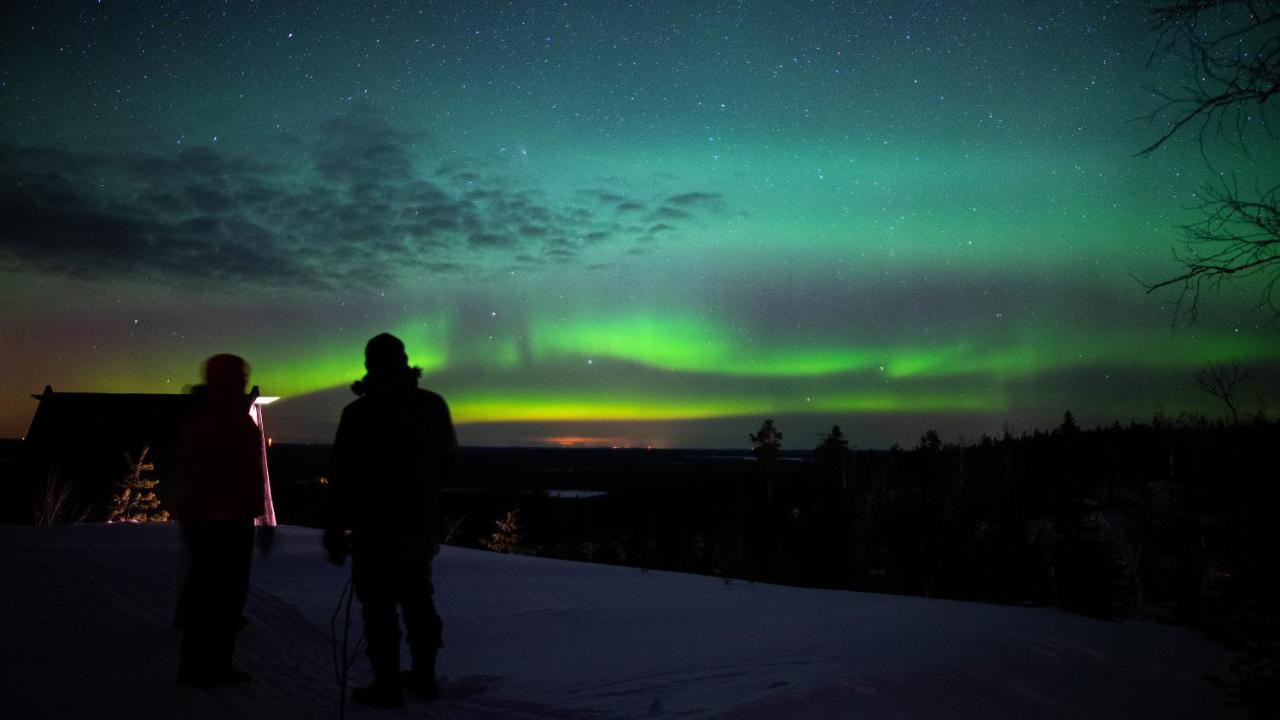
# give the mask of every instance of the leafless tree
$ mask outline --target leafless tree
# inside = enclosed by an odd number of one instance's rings
[[[1197,383],[1204,391],[1222,400],[1227,406],[1231,414],[1233,424],[1239,424],[1238,411],[1235,402],[1237,387],[1249,378],[1249,372],[1241,366],[1239,362],[1233,360],[1230,364],[1209,362],[1206,368],[1200,371],[1196,376]]]
[[[1148,63],[1168,61],[1185,63],[1187,81],[1171,91],[1156,91],[1163,101],[1146,119],[1167,121],[1167,127],[1140,155],[1150,155],[1181,131],[1195,130],[1206,165],[1213,169],[1205,148],[1209,140],[1224,140],[1250,155],[1247,138],[1260,129],[1264,163],[1272,160],[1280,146],[1267,114],[1280,96],[1280,0],[1180,0],[1155,4],[1150,10],[1157,38]],[[1205,187],[1200,194],[1202,220],[1183,226],[1184,236],[1173,255],[1184,270],[1170,277],[1144,284],[1149,293],[1169,287],[1180,288],[1175,314],[1195,321],[1202,290],[1252,275],[1264,277],[1260,304],[1280,320],[1280,309],[1272,294],[1280,278],[1280,183],[1245,189],[1232,180],[1220,184]]]
[[[1235,186],[1224,184],[1222,188],[1206,187],[1202,192],[1201,221],[1183,226],[1184,238],[1173,254],[1184,270],[1177,275],[1146,285],[1148,293],[1170,286],[1182,286],[1176,305],[1177,313],[1194,321],[1202,289],[1216,289],[1223,281],[1257,275],[1265,277],[1259,304],[1280,317],[1280,307],[1276,303],[1274,291],[1280,280],[1280,185],[1258,194],[1254,200],[1246,199]]]
[[[72,492],[71,483],[55,468],[49,469],[44,488],[37,498],[34,504],[34,521],[36,525],[41,526],[56,525],[63,521],[69,513],[76,513],[71,507],[70,500]],[[82,522],[88,511],[80,513],[76,522]]]

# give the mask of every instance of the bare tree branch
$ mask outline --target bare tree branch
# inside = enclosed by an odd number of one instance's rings
[[[1172,286],[1180,286],[1177,312],[1195,320],[1202,289],[1218,287],[1225,280],[1262,273],[1272,275],[1261,291],[1260,306],[1269,308],[1274,315],[1280,315],[1273,291],[1280,277],[1280,185],[1260,194],[1256,200],[1243,200],[1237,187],[1224,183],[1221,188],[1208,187],[1203,191],[1204,200],[1198,208],[1203,218],[1195,223],[1183,226],[1184,237],[1173,256],[1185,270],[1174,276],[1144,285],[1148,293]]]
[[[1239,385],[1246,381],[1249,377],[1248,371],[1242,368],[1238,360],[1233,360],[1230,364],[1208,363],[1206,368],[1197,374],[1196,381],[1200,388],[1211,395],[1220,399],[1226,404],[1231,415],[1233,424],[1239,424],[1238,411],[1235,402],[1236,391]]]
[[[1149,66],[1162,56],[1191,63],[1194,85],[1183,85],[1175,96],[1157,93],[1166,102],[1141,119],[1152,121],[1172,114],[1172,119],[1164,132],[1137,154],[1149,155],[1194,121],[1200,119],[1199,136],[1202,142],[1211,130],[1223,137],[1233,136],[1240,140],[1240,132],[1253,116],[1265,121],[1264,107],[1280,93],[1280,1],[1248,2],[1244,0],[1182,0],[1151,7],[1157,38],[1147,62]],[[1224,132],[1229,122],[1236,128],[1230,132]]]
[[[1162,61],[1184,62],[1190,79],[1173,92],[1154,91],[1162,103],[1144,119],[1151,122],[1169,117],[1167,128],[1137,155],[1149,156],[1185,129],[1195,128],[1202,158],[1212,171],[1205,141],[1215,138],[1225,140],[1250,157],[1247,139],[1252,128],[1262,129],[1269,151],[1263,162],[1271,158],[1277,138],[1268,121],[1268,106],[1280,97],[1280,0],[1177,0],[1154,5],[1150,10],[1156,37],[1147,65]],[[1200,221],[1182,226],[1183,240],[1174,250],[1174,258],[1182,267],[1181,273],[1153,282],[1142,282],[1148,293],[1171,287],[1180,288],[1175,305],[1175,322],[1180,316],[1195,321],[1202,291],[1218,287],[1221,283],[1255,275],[1270,277],[1262,286],[1259,308],[1268,308],[1278,321],[1280,316],[1273,292],[1280,278],[1280,183],[1246,195],[1233,180],[1201,190]]]

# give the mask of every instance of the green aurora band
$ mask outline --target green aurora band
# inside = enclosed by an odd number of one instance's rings
[[[1169,294],[1146,295],[1140,283],[1177,273],[1171,253],[1206,181],[1266,182],[1280,165],[1273,140],[1246,153],[1179,137],[1151,157],[1133,157],[1160,128],[1129,121],[1152,108],[1151,87],[1181,83],[1178,67],[1148,66],[1147,18],[1139,9],[1109,4],[944,4],[925,14],[909,2],[825,7],[767,3],[477,4],[429,4],[370,13],[356,2],[274,12],[255,6],[164,14],[122,2],[29,9],[7,31],[0,145],[0,437],[24,433],[39,389],[172,393],[199,381],[200,362],[218,351],[246,356],[264,394],[283,398],[269,413],[280,440],[327,441],[362,367],[363,343],[383,330],[400,335],[427,385],[450,400],[464,443],[523,444],[560,436],[614,443],[739,446],[764,416],[786,417],[785,432],[800,445],[838,421],[861,447],[912,442],[927,426],[973,437],[1009,424],[1049,426],[1070,409],[1085,425],[1188,412],[1222,415],[1222,405],[1194,384],[1205,363],[1239,361],[1252,373],[1240,399],[1250,412],[1280,403],[1280,350],[1272,314],[1257,305],[1265,278],[1248,278],[1205,296],[1196,325],[1174,324]]]

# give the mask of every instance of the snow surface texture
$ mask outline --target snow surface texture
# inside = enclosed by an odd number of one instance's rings
[[[752,718],[1191,718],[1241,716],[1203,676],[1228,676],[1227,653],[1185,630],[1151,624],[1102,622],[1055,611],[862,593],[791,588],[698,576],[444,548],[436,563],[437,602],[446,627],[439,667],[445,697],[437,703],[413,703],[400,712],[348,707],[348,717],[507,718],[719,717]],[[5,625],[0,647],[0,687],[7,718],[335,718],[338,710],[328,624],[349,571],[323,561],[318,530],[281,527],[273,555],[255,559],[247,627],[240,635],[236,663],[255,677],[247,687],[206,691],[175,685],[178,636],[172,625],[179,543],[177,526],[87,525],[47,528],[0,526],[0,605]],[[363,657],[352,672],[360,685],[370,678]]]

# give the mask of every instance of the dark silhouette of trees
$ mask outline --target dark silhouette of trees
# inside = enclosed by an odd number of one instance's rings
[[[840,429],[840,425],[832,425],[831,432],[827,433],[827,437],[822,438],[822,445],[818,445],[818,452],[828,451],[849,450],[849,439],[845,438],[845,433]]]
[[[781,447],[782,433],[776,429],[773,419],[766,419],[757,433],[748,434],[753,447],[753,452],[758,459],[766,463],[770,463],[777,459]]]
[[[1124,426],[1087,427],[1065,413],[1056,427],[970,442],[943,441],[933,432],[915,449],[849,451],[844,488],[837,482],[833,458],[840,454],[843,434],[832,433],[811,452],[789,451],[770,464],[714,451],[477,450],[471,463],[490,457],[484,492],[447,493],[445,516],[472,518],[460,541],[475,547],[493,529],[492,519],[519,503],[525,548],[533,554],[710,574],[726,578],[1031,605],[1049,605],[1104,618],[1134,617],[1195,627],[1241,653],[1235,675],[1222,680],[1251,707],[1279,707],[1280,600],[1280,535],[1274,531],[1280,500],[1280,422],[1267,419],[1233,425],[1186,415]],[[608,491],[595,498],[569,499],[526,491],[546,486],[548,474],[575,487]],[[764,424],[754,438],[776,439],[776,427]]]
[[[820,457],[825,456],[835,457],[846,456],[849,444],[843,433],[838,425],[833,425],[831,430],[825,437],[816,450]]]
[[[1186,69],[1185,81],[1172,91],[1156,91],[1163,101],[1146,119],[1168,118],[1167,128],[1138,155],[1150,155],[1183,130],[1195,130],[1208,168],[1215,171],[1205,151],[1206,141],[1222,139],[1249,155],[1247,136],[1254,127],[1261,126],[1264,165],[1277,149],[1277,137],[1269,127],[1268,110],[1280,95],[1280,0],[1179,0],[1155,5],[1150,11],[1157,36],[1148,64],[1163,61],[1181,62]],[[1274,301],[1273,292],[1280,279],[1280,183],[1249,189],[1241,188],[1234,178],[1224,179],[1217,185],[1206,185],[1201,192],[1200,221],[1183,226],[1184,237],[1173,252],[1182,272],[1144,285],[1149,293],[1168,287],[1180,288],[1174,314],[1195,321],[1202,290],[1254,275],[1263,277],[1260,303],[1280,319],[1280,308]]]
[[[929,452],[937,452],[941,450],[942,446],[942,442],[938,433],[932,429],[928,429],[921,437],[917,449]]]
[[[851,456],[849,450],[849,443],[838,425],[833,425],[832,429],[815,450],[815,455],[819,462],[830,468],[832,473],[838,477],[838,486],[844,490],[848,489],[847,476],[847,470]]]
[[[1197,373],[1196,380],[1200,388],[1211,395],[1220,399],[1226,404],[1229,411],[1234,425],[1239,425],[1238,409],[1236,404],[1237,388],[1250,377],[1248,371],[1242,367],[1238,361],[1233,360],[1230,364],[1209,362],[1206,368]]]

